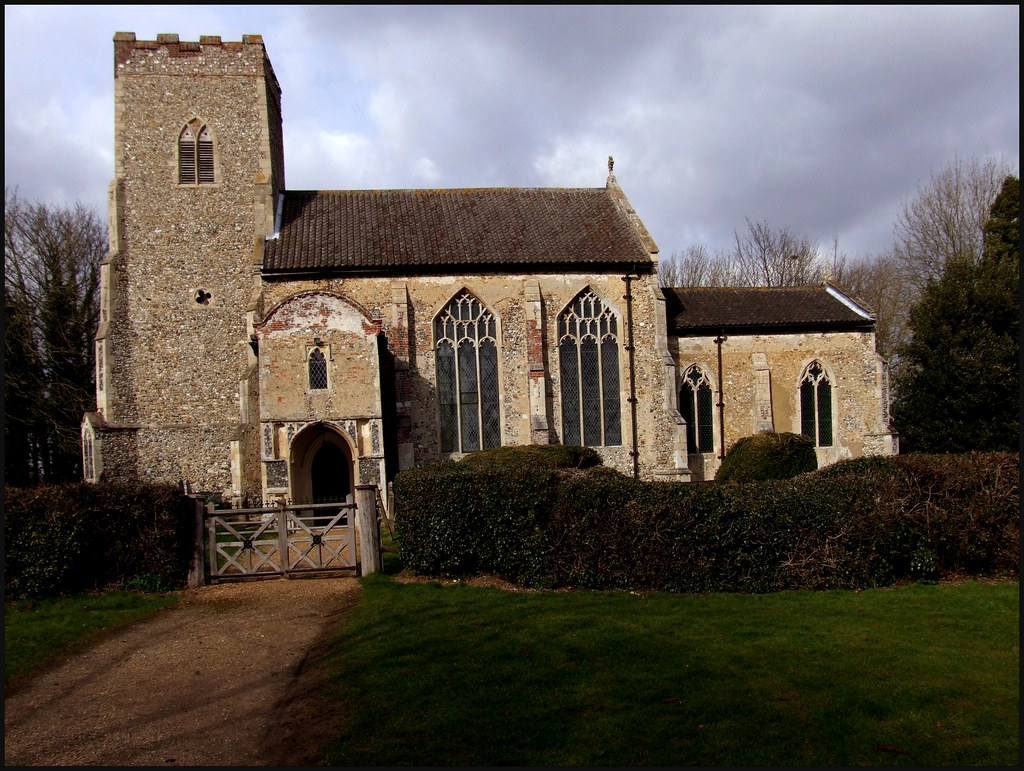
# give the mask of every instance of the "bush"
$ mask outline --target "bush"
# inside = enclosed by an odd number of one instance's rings
[[[836,589],[884,586],[902,580],[932,580],[957,575],[1015,575],[1019,560],[1019,456],[1005,452],[951,456],[873,457],[847,461],[789,479],[726,484],[641,482],[601,467],[585,470],[504,469],[480,470],[453,463],[401,472],[395,482],[397,520],[405,564],[426,575],[465,575],[489,571],[525,585],[641,590],[766,592],[787,589]]]
[[[414,571],[428,575],[471,575],[481,572],[493,573],[526,585],[544,584],[542,565],[543,531],[549,506],[555,495],[553,470],[519,467],[514,464],[485,470],[461,463],[446,462],[418,467],[399,473],[394,480],[396,537],[400,544],[403,562]]]
[[[601,456],[592,447],[555,445],[526,445],[522,446],[503,446],[471,453],[465,456],[459,463],[464,466],[478,469],[521,468],[567,469],[571,468],[584,469],[600,466],[602,462]]]
[[[715,477],[716,481],[747,482],[751,481],[788,479],[817,469],[817,460],[813,442],[809,437],[791,433],[776,433],[766,432],[742,438],[728,451]]]
[[[5,593],[11,598],[69,595],[114,585],[178,587],[185,585],[193,552],[194,524],[194,503],[172,486],[115,484],[70,484],[5,489],[4,514],[5,546]]]

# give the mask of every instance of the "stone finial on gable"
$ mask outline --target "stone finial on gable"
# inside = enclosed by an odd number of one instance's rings
[[[619,185],[612,171],[614,164],[613,156],[609,156],[608,160],[609,174],[606,187],[613,200],[630,222],[644,246],[651,255],[653,260],[657,260],[658,247]]]

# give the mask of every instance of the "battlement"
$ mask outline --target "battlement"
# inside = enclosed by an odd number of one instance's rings
[[[138,40],[134,32],[117,32],[114,36],[114,76],[119,77],[129,66],[133,71],[145,71],[154,66],[159,70],[153,74],[192,74],[192,67],[175,67],[173,63],[201,57],[205,60],[203,66],[208,70],[215,59],[224,59],[228,69],[237,70],[239,58],[272,73],[262,35],[243,35],[241,42],[223,41],[220,35],[200,36],[199,41],[181,41],[178,34],[172,33],[158,34],[156,40]]]

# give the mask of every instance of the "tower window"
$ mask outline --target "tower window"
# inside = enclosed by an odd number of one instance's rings
[[[83,458],[83,479],[87,481],[95,481],[95,471],[94,448],[93,436],[90,432],[86,431],[82,434]]]
[[[212,136],[209,128],[194,119],[184,128],[179,136],[178,149],[178,176],[179,184],[188,185],[208,185],[215,183],[214,162],[214,150]]]

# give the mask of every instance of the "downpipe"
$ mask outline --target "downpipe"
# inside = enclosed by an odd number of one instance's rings
[[[640,278],[634,264],[633,270],[623,277],[626,289],[624,297],[626,301],[626,313],[628,365],[630,389],[630,394],[628,401],[630,405],[631,415],[632,448],[631,453],[634,479],[639,480],[639,461],[637,415],[637,404],[635,380],[634,335],[633,326],[632,303],[633,297],[631,287],[634,276]]]

